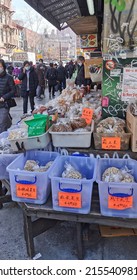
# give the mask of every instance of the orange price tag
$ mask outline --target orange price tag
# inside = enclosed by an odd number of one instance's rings
[[[16,196],[20,198],[36,199],[37,199],[37,187],[36,185],[22,184],[16,184]]]
[[[124,210],[130,208],[134,207],[133,206],[133,196],[124,197],[120,197],[109,195],[108,198],[108,208],[111,209],[120,210]]]
[[[82,112],[82,118],[85,119],[87,124],[90,125],[92,121],[93,115],[93,110],[88,108],[84,108]]]
[[[102,149],[109,150],[120,150],[121,148],[121,138],[119,137],[102,137]]]
[[[63,192],[59,192],[58,196],[59,202],[59,206],[61,207],[76,208],[82,208],[81,195],[80,193],[71,193]]]

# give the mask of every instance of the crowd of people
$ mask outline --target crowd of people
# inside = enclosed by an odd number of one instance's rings
[[[20,90],[21,97],[23,98],[23,114],[27,114],[28,110],[28,100],[30,103],[31,111],[33,111],[35,107],[34,99],[36,95],[37,100],[40,101],[44,98],[45,88],[48,85],[49,95],[50,100],[55,97],[55,91],[63,92],[61,91],[66,88],[66,79],[70,79],[73,77],[77,86],[86,85],[89,81],[85,79],[84,66],[84,57],[80,56],[75,64],[72,60],[64,66],[60,61],[59,65],[50,63],[49,67],[45,66],[43,59],[40,59],[38,65],[34,67],[33,62],[25,61],[22,68],[18,67],[18,65],[14,68],[11,62],[7,67],[3,59],[0,60],[0,133],[6,130],[10,127],[11,123],[11,117],[9,112],[10,108],[11,101],[16,95],[16,87],[14,81],[16,78],[21,81]]]

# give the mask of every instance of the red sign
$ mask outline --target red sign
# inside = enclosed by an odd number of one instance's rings
[[[120,150],[121,148],[121,138],[119,137],[102,137],[102,149],[109,150]]]
[[[37,187],[36,185],[22,184],[17,184],[16,187],[16,196],[20,198],[36,199],[37,199]]]
[[[87,124],[90,125],[92,121],[93,115],[93,110],[88,108],[84,108],[82,112],[82,118],[85,119]]]
[[[109,195],[108,200],[108,208],[111,209],[120,210],[124,210],[130,208],[134,207],[133,206],[133,196],[124,197],[120,197]]]
[[[59,206],[62,207],[74,208],[78,208],[78,209],[82,208],[81,195],[81,193],[71,193],[63,192],[59,192],[58,196],[59,202]]]

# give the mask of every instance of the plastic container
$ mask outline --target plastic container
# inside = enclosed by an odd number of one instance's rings
[[[91,138],[94,128],[94,121],[92,121],[91,130],[90,132],[53,132],[50,128],[49,131],[50,135],[51,133],[52,138],[52,142],[54,147],[61,147],[66,148],[64,147],[77,148],[89,148],[91,145]]]
[[[95,181],[96,177],[96,162],[97,162],[95,158],[85,157],[62,156],[57,159],[57,160],[53,166],[53,167],[49,175],[51,179],[52,191],[52,195],[53,209],[57,211],[61,211],[75,213],[79,213],[86,214],[90,212],[91,205],[91,201],[93,186],[93,182]],[[70,163],[72,166],[82,174],[83,178],[85,177],[87,179],[74,179],[62,178],[62,174],[65,170],[64,166],[66,162]]]
[[[105,170],[110,167],[115,167],[120,169],[125,167],[125,166],[130,170],[132,170],[131,174],[134,176],[135,182],[137,182],[137,161],[130,159],[99,159],[98,162],[97,175],[97,179],[99,191],[100,206],[101,214],[105,216],[117,217],[128,218],[137,218],[137,183],[111,183],[103,182],[102,180],[102,176]],[[128,199],[133,199],[133,203],[132,207],[125,209],[121,209],[123,204],[123,198],[125,201],[128,197]],[[113,203],[113,208],[109,208],[108,203],[111,198]],[[117,208],[117,203],[119,202],[118,206]],[[120,204],[119,199],[121,199]],[[116,204],[115,206],[115,202],[116,200]],[[127,203],[126,206],[127,208]]]
[[[48,131],[42,135],[38,136],[30,137],[28,138],[24,138],[16,140],[9,140],[11,147],[12,148],[14,152],[16,152],[20,150],[24,150],[28,151],[26,150],[38,149],[42,149],[46,147],[50,142],[51,141],[49,131]]]
[[[118,150],[128,150],[129,148],[129,142],[131,137],[131,133],[116,134],[110,133],[98,133],[94,132],[93,135],[94,139],[94,143],[95,149],[102,149],[102,137],[109,138],[113,137],[120,138],[120,143],[121,141],[120,149]]]
[[[12,200],[14,201],[30,203],[39,204],[44,204],[47,200],[49,196],[51,188],[51,184],[50,180],[48,176],[50,171],[51,170],[53,165],[45,172],[31,172],[23,170],[25,164],[27,160],[33,160],[38,161],[40,165],[45,165],[50,161],[54,161],[59,155],[58,153],[41,151],[28,151],[25,156],[24,154],[20,156],[6,168],[9,173],[11,189]]]

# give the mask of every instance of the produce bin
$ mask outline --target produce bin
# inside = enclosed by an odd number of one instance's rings
[[[95,181],[96,177],[96,159],[94,158],[86,157],[60,156],[57,160],[53,166],[53,167],[49,175],[50,179],[51,177],[52,195],[53,209],[57,211],[61,211],[75,213],[79,213],[86,214],[90,212],[91,205],[91,201],[93,186],[93,182]],[[83,179],[74,179],[62,178],[62,173],[63,173],[65,169],[64,167],[66,162],[67,162],[72,165],[75,169],[81,173]]]
[[[39,136],[37,136],[25,138],[14,140],[9,140],[11,147],[12,148],[14,152],[16,152],[20,150],[32,150],[32,148],[35,149],[41,149],[46,148],[46,147],[50,142],[50,135],[48,130],[47,132]]]
[[[49,130],[50,135],[51,133],[52,138],[52,142],[54,147],[61,147],[66,148],[64,147],[77,148],[89,148],[91,145],[91,138],[94,128],[94,121],[92,121],[91,130],[92,131],[86,132],[53,132],[52,130],[52,126]]]
[[[93,135],[94,139],[94,143],[95,149],[100,149],[113,150],[128,150],[129,148],[129,144],[131,136],[131,133],[116,134],[110,133],[100,133],[94,132]],[[104,145],[103,147],[103,140],[106,139],[106,145]],[[117,142],[119,141],[119,143],[117,146]],[[116,143],[115,145],[115,141],[116,139]],[[110,141],[110,145],[109,143]],[[107,148],[108,145],[108,149]],[[106,146],[106,149],[105,147]]]
[[[130,159],[99,159],[98,163],[97,174],[97,179],[99,191],[100,209],[102,215],[107,216],[117,217],[128,218],[137,218],[137,171],[136,173],[137,167],[137,161]],[[110,167],[115,167],[121,169],[121,168],[125,168],[125,166],[131,171],[131,175],[133,175],[135,180],[135,183],[123,183],[121,182],[117,183],[111,182],[106,182],[102,181],[102,176],[106,169]]]
[[[6,170],[7,166],[18,157],[18,154],[5,154],[7,153],[3,154],[3,153],[1,154],[0,152],[0,180],[5,180],[3,179],[8,180],[9,178],[9,174]],[[0,140],[2,139],[6,139],[8,136],[8,132],[4,132],[0,134]]]
[[[14,201],[30,203],[39,204],[44,204],[47,200],[49,196],[51,188],[51,184],[50,180],[48,176],[50,171],[51,170],[53,165],[45,172],[41,172],[35,171],[34,172],[28,171],[23,170],[26,162],[28,160],[34,160],[38,162],[39,162],[39,164],[43,166],[50,161],[54,161],[59,155],[58,153],[41,151],[28,151],[25,156],[24,154],[20,156],[7,167],[7,170],[9,173],[11,189],[12,200]]]

